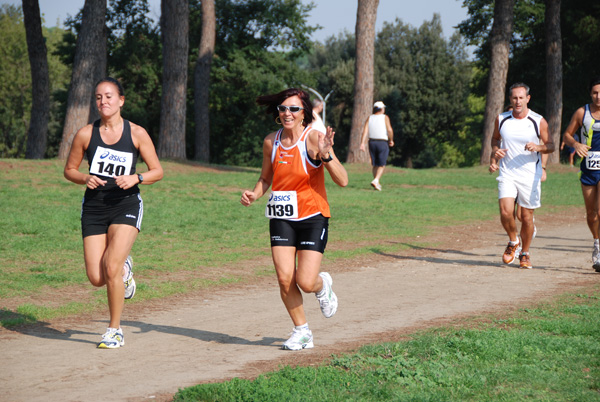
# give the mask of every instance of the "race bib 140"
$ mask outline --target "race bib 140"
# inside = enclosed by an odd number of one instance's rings
[[[131,170],[133,155],[131,152],[122,152],[98,146],[90,165],[90,174],[111,177],[126,175],[131,174]]]

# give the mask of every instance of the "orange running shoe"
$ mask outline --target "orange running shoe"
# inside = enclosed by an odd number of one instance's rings
[[[509,264],[513,263],[516,258],[520,253],[521,249],[520,242],[514,245],[512,245],[510,241],[507,246],[503,255],[503,261],[505,264]]]
[[[520,268],[525,269],[532,269],[532,265],[530,261],[530,256],[528,252],[526,253],[522,253],[519,258],[520,262]]]

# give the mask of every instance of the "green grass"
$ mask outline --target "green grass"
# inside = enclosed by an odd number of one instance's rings
[[[366,346],[352,354],[336,356],[318,366],[292,368],[288,366],[251,380],[237,379],[223,383],[201,385],[182,390],[174,396],[176,401],[489,401],[600,401],[600,285],[579,295],[564,295],[554,301],[500,317],[478,317],[451,327],[432,329],[414,334],[407,341]],[[238,204],[242,189],[253,187],[260,171],[164,162],[165,180],[142,189],[145,206],[144,224],[133,251],[139,293],[132,303],[246,281],[273,273],[269,259],[268,226],[264,214],[265,198],[247,209]],[[106,309],[105,289],[91,289],[84,272],[79,217],[83,188],[63,179],[61,161],[0,160],[0,303],[0,324],[6,327]],[[340,189],[329,180],[328,191],[333,216],[325,265],[379,252],[397,252],[410,247],[428,246],[426,236],[441,227],[499,219],[495,175],[488,175],[486,168],[412,170],[389,167],[383,179],[384,191],[375,193],[370,187],[370,167],[349,165],[350,185]],[[574,171],[564,167],[551,167],[548,181],[543,186],[543,207],[535,214],[556,213],[577,206],[583,210],[579,185]],[[80,297],[67,297],[72,291]]]
[[[268,236],[268,224],[264,214],[266,196],[247,209],[239,203],[241,190],[254,187],[260,170],[164,162],[165,178],[152,186],[142,186],[145,211],[142,230],[133,248],[136,277],[142,291],[132,302],[141,303],[149,299],[250,280],[256,277],[272,274]],[[27,310],[24,321],[43,320],[105,308],[104,289],[91,290],[84,270],[80,223],[80,207],[84,188],[69,182],[62,175],[63,163],[56,160],[33,161],[0,159],[0,301],[12,307],[0,313],[1,325],[10,325],[12,318],[6,318],[8,311]],[[341,189],[328,179],[328,192],[332,213],[329,242],[323,265],[378,252],[392,253],[411,247],[428,246],[423,239],[439,227],[497,219],[497,195],[495,175],[488,174],[486,168],[413,170],[388,167],[383,178],[384,192],[374,192],[369,185],[371,179],[370,166],[348,166],[350,185]],[[560,166],[550,170],[549,180],[544,185],[542,214],[582,204],[579,187],[574,171]],[[66,289],[85,290],[89,297],[60,301]]]
[[[600,301],[599,294],[600,286],[596,285],[588,294],[569,294],[502,319],[485,317],[475,318],[458,326],[432,329],[413,335],[406,341],[365,346],[353,354],[333,356],[329,362],[315,367],[284,367],[275,372],[264,374],[253,380],[235,379],[222,383],[200,385],[181,390],[174,396],[174,401],[417,401],[515,401],[546,401],[551,402],[600,401]]]

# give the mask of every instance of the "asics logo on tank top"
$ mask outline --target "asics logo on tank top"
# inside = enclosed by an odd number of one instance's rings
[[[100,159],[107,159],[111,161],[118,162],[122,163],[127,162],[127,158],[125,157],[113,154],[108,150],[104,150],[106,151],[101,155],[100,154]]]

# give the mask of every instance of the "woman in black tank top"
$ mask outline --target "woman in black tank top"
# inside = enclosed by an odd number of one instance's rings
[[[122,118],[120,112],[125,100],[122,85],[116,80],[107,76],[95,86],[96,103],[101,119],[82,128],[75,135],[64,171],[65,179],[86,186],[81,215],[85,265],[87,275],[93,286],[100,287],[106,285],[110,319],[108,328],[98,345],[99,348],[118,348],[125,344],[120,322],[125,299],[133,298],[136,288],[131,269],[133,261],[129,255],[141,226],[143,203],[139,193],[138,185],[155,183],[163,178],[163,171],[151,139],[145,129]],[[135,171],[138,155],[142,157],[149,170],[141,174]],[[85,173],[78,171],[85,154],[89,163],[89,172]]]

